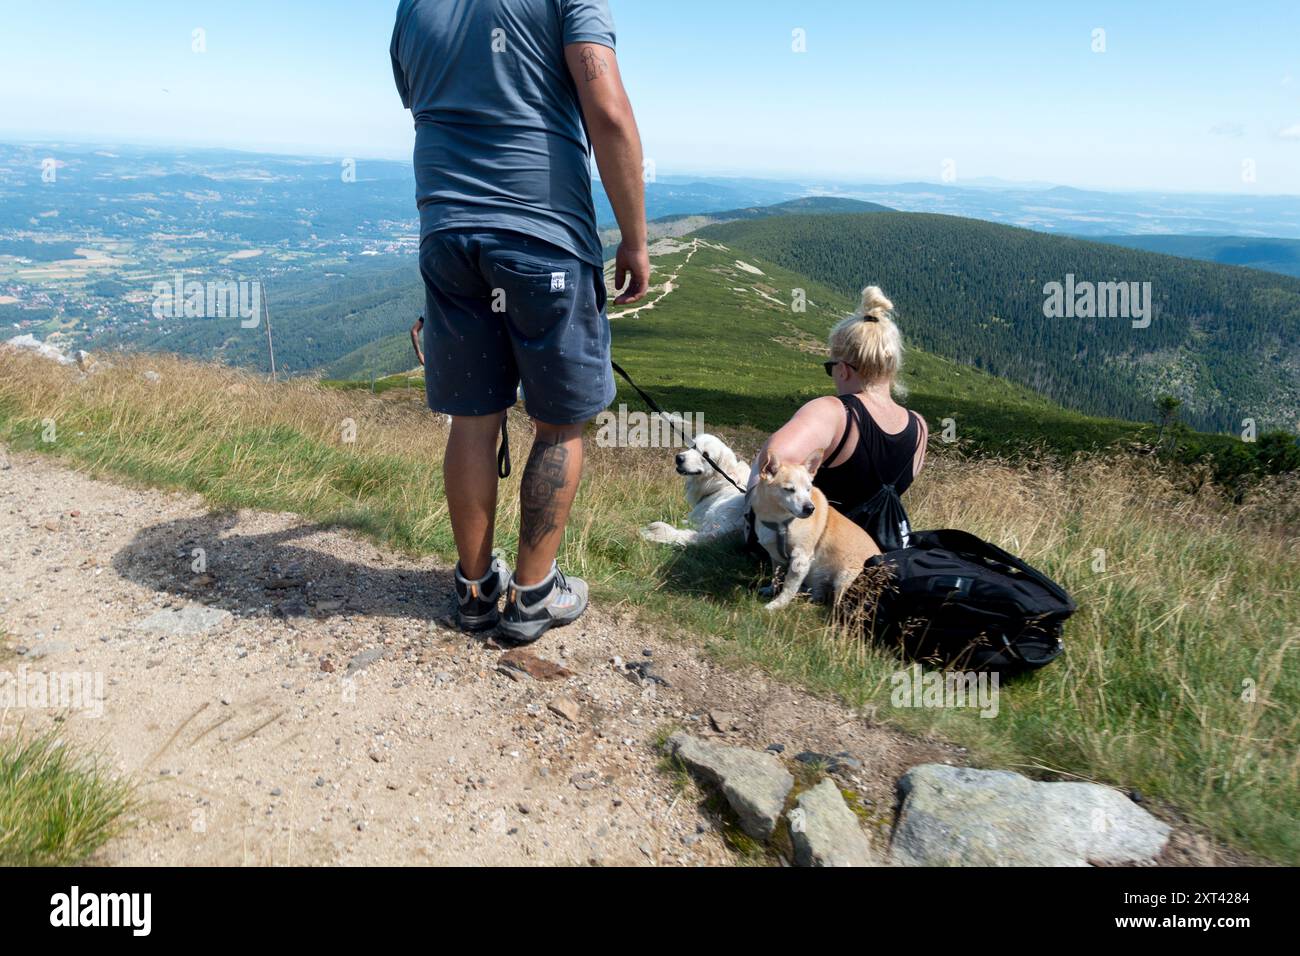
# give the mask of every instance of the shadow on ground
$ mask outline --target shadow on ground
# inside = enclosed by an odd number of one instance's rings
[[[308,523],[269,533],[241,533],[238,514],[232,511],[213,511],[204,515],[160,523],[142,529],[129,544],[113,555],[112,566],[122,577],[162,593],[228,610],[240,617],[266,616],[327,618],[338,614],[440,621],[455,613],[451,571],[397,565],[373,545],[359,541],[350,544],[354,550],[375,554],[375,564],[351,561],[329,551],[330,543],[312,539],[337,527]]]

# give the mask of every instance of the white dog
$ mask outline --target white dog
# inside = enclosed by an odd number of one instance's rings
[[[720,475],[703,458],[704,453],[743,489],[749,479],[749,468],[739,460],[727,445],[715,436],[708,434],[699,434],[690,447],[676,455],[676,471],[686,477],[686,498],[691,510],[688,520],[694,529],[679,529],[661,521],[653,522],[641,531],[642,537],[653,542],[686,545],[743,533],[746,503],[744,494]]]

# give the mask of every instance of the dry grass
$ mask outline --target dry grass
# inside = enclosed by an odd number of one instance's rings
[[[561,561],[590,580],[598,602],[636,607],[640,623],[689,636],[726,660],[757,665],[815,690],[836,693],[880,719],[970,745],[979,761],[1095,779],[1137,789],[1230,842],[1281,862],[1300,863],[1300,667],[1297,658],[1300,568],[1294,536],[1300,523],[1295,480],[1279,479],[1232,507],[1210,486],[1135,459],[1087,459],[1036,468],[932,456],[929,470],[907,496],[915,527],[963,527],[1017,553],[1067,586],[1081,606],[1066,630],[1067,653],[1043,672],[1003,688],[998,718],[982,720],[969,710],[903,710],[889,705],[890,678],[900,667],[893,657],[833,623],[820,608],[798,607],[775,618],[764,614],[752,592],[759,570],[726,545],[683,551],[647,545],[636,530],[653,519],[681,522],[686,510],[667,450],[593,449]],[[334,391],[306,382],[274,385],[240,372],[160,357],[127,360],[89,377],[18,354],[0,353],[0,435],[13,446],[54,452],[86,469],[153,485],[197,490],[216,505],[291,511],[365,532],[403,551],[451,556],[452,544],[439,472],[445,426],[423,409],[417,394]],[[516,478],[502,484],[499,545],[512,552],[518,510]],[[512,417],[512,445],[521,466],[530,440],[527,419]],[[725,435],[742,453],[754,450],[758,434]],[[349,421],[355,425],[355,442],[344,441]],[[41,441],[51,421],[56,440]]]

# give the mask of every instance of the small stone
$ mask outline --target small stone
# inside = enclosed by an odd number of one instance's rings
[[[726,733],[740,728],[740,723],[738,718],[733,714],[722,711],[713,710],[708,713],[709,720],[715,730],[720,733]]]
[[[365,650],[355,655],[349,660],[346,673],[351,674],[364,669],[383,658],[385,654],[385,649],[381,647]]]
[[[563,666],[539,657],[524,649],[515,649],[502,654],[498,660],[502,666],[520,671],[537,680],[550,680],[567,679],[574,673]]]
[[[282,794],[282,788],[276,787],[269,792],[272,797],[280,797]]]
[[[572,700],[566,697],[561,697],[552,701],[547,705],[549,710],[571,723],[576,723],[580,714],[580,708],[578,704]]]

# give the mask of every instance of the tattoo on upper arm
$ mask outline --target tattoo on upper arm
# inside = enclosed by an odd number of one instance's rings
[[[594,81],[608,72],[608,67],[603,56],[599,54],[593,49],[587,48],[582,51],[581,58],[585,68],[585,74],[587,81]]]

